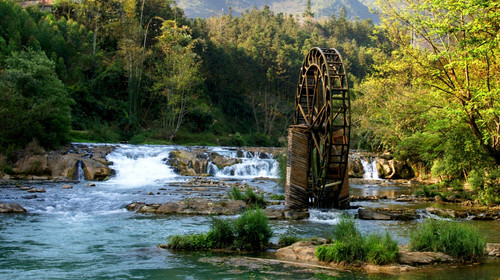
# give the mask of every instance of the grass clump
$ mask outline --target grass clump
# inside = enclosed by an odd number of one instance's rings
[[[283,194],[271,194],[269,198],[272,200],[285,200],[285,195]]]
[[[282,234],[279,239],[278,244],[285,247],[288,246],[289,246],[301,240],[303,240],[295,235],[286,235]]]
[[[345,215],[342,216],[339,224],[334,228],[333,233],[334,242],[330,244],[321,245],[316,248],[315,254],[320,261],[341,263],[340,262],[352,263],[356,262],[367,261],[376,264],[385,264],[393,262],[397,260],[399,253],[397,242],[393,240],[387,232],[385,236],[371,235],[366,238],[362,236],[353,219]]]
[[[486,241],[480,234],[477,228],[469,224],[449,221],[443,221],[428,219],[418,227],[418,229],[411,234],[409,246],[410,250],[415,251],[426,251],[441,252],[456,258],[464,262],[474,262],[481,261],[484,257],[484,252],[486,245]]]
[[[247,186],[245,191],[243,194],[240,190],[240,189],[235,186],[234,185],[228,195],[231,199],[244,201],[247,205],[256,207],[261,208],[265,208],[267,204],[267,203],[264,198],[263,194],[258,195],[248,186]]]
[[[209,232],[204,234],[177,235],[171,236],[167,239],[167,247],[171,249],[194,250],[203,250],[224,248],[229,249],[235,249],[245,251],[260,251],[266,248],[272,235],[272,231],[269,225],[267,216],[259,209],[246,210],[238,219],[232,221],[224,220],[217,218],[212,218]]]
[[[235,240],[234,244],[237,249],[245,251],[259,251],[263,249],[267,246],[272,235],[272,231],[269,225],[267,216],[259,209],[249,210],[243,213],[241,217],[235,220],[234,224],[235,234]]]
[[[373,234],[368,237],[365,244],[366,248],[366,260],[371,263],[379,265],[387,264],[393,262],[399,258],[399,251],[397,242],[386,232],[385,236]]]

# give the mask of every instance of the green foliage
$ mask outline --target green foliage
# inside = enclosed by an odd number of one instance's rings
[[[167,240],[167,246],[172,249],[191,250],[197,250],[208,249],[212,247],[213,245],[210,239],[207,234],[192,234],[190,235],[177,235],[169,236]]]
[[[331,262],[343,262],[350,263],[364,261],[366,260],[371,263],[378,264],[386,264],[396,261],[399,255],[399,250],[397,244],[387,232],[385,236],[375,235],[371,235],[365,238],[360,233],[353,219],[344,214],[338,224],[333,229],[334,242],[330,244],[321,245],[316,248],[315,254],[320,261]]]
[[[72,102],[64,86],[55,73],[55,67],[53,62],[49,60],[43,52],[30,50],[26,52],[14,52],[5,61],[7,69],[0,72],[0,90],[2,94],[0,98],[0,116],[2,120],[0,127],[1,134],[0,139],[0,147],[6,147],[10,145],[23,147],[34,139],[44,147],[54,148],[68,141],[71,124],[70,106]]]
[[[399,250],[397,242],[386,232],[385,236],[378,235],[376,234],[368,236],[366,240],[366,257],[367,261],[374,264],[381,265],[391,263],[396,261],[399,257]]]
[[[235,186],[233,186],[231,190],[228,194],[229,197],[234,200],[238,200],[245,201],[245,197],[241,191],[240,190],[240,189]]]
[[[233,186],[231,190],[228,194],[229,197],[234,200],[239,200],[244,201],[247,205],[261,208],[265,208],[267,204],[267,203],[264,198],[264,195],[262,194],[259,195],[255,193],[251,187],[249,186],[246,187],[245,193],[242,193],[238,187],[234,186]]]
[[[216,218],[212,218],[209,232],[205,234],[175,235],[168,237],[167,242],[167,247],[172,249],[193,250],[203,250],[219,248],[230,249],[235,249],[245,251],[260,251],[266,248],[273,233],[269,225],[267,216],[259,209],[252,209],[246,211],[238,218],[232,222]]]
[[[272,231],[268,223],[268,218],[259,208],[251,210],[248,210],[241,215],[234,223],[235,233],[235,247],[240,250],[249,251],[259,251],[266,248],[272,235]]]
[[[212,218],[210,231],[207,234],[207,239],[211,241],[212,247],[217,248],[227,248],[231,247],[235,240],[234,229],[231,223],[225,220],[218,218]]]
[[[340,217],[340,222],[336,225],[333,228],[333,236],[335,240],[340,240],[357,239],[361,237],[361,234],[356,225],[355,221],[349,216],[345,214]]]
[[[286,154],[279,154],[277,158],[275,159],[278,161],[279,167],[278,173],[279,175],[279,183],[283,188],[284,189],[286,182],[287,168],[287,164],[288,158]]]
[[[272,194],[268,197],[272,200],[285,200],[285,195],[283,194]]]
[[[468,182],[471,187],[476,194],[476,197],[481,204],[486,205],[496,205],[500,204],[500,167],[497,166],[496,168],[483,169],[478,170],[474,170],[470,173],[468,178]]]
[[[427,219],[425,222],[419,225],[418,229],[411,234],[409,246],[411,251],[425,251],[442,252],[449,255],[466,262],[475,262],[483,260],[486,241],[480,234],[479,230],[472,225],[465,223]]]
[[[284,247],[289,246],[303,239],[295,235],[287,235],[283,234],[279,236],[278,244]]]
[[[437,196],[441,196],[443,195],[439,192],[435,190],[435,186],[426,186],[424,185],[421,190],[418,190],[413,193],[416,196],[422,196],[428,198],[434,197]]]

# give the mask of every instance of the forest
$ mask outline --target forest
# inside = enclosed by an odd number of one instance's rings
[[[71,141],[151,143],[239,146],[284,146],[293,110],[298,74],[303,58],[313,46],[334,47],[344,56],[352,98],[352,148],[378,152],[389,151],[397,158],[410,162],[420,177],[434,177],[447,182],[466,183],[480,191],[481,200],[500,204],[500,45],[500,2],[491,0],[442,0],[378,0],[381,23],[376,25],[369,19],[348,20],[345,9],[327,18],[316,19],[309,4],[299,16],[275,13],[266,6],[245,11],[237,16],[228,13],[204,19],[186,17],[183,10],[169,0],[110,0],[54,1],[51,11],[43,11],[37,6],[22,8],[13,0],[0,0],[0,150],[6,155],[35,141],[45,148],[52,149]]]

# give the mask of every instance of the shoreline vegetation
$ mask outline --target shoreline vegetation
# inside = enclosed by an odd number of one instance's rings
[[[324,238],[317,238],[302,239],[296,236],[289,236],[281,235],[278,244],[267,243],[272,235],[266,219],[259,209],[251,209],[243,213],[241,217],[232,220],[228,219],[212,218],[211,226],[209,232],[204,234],[174,235],[168,238],[166,243],[157,246],[164,249],[192,251],[197,250],[211,250],[215,252],[228,253],[234,258],[234,254],[241,255],[277,249],[274,259],[249,258],[254,261],[273,261],[286,263],[297,266],[305,266],[337,270],[349,269],[360,270],[371,273],[412,271],[418,269],[439,268],[439,264],[470,265],[477,265],[486,261],[489,251],[500,250],[500,244],[487,244],[476,228],[466,224],[454,221],[444,221],[429,219],[423,222],[411,236],[409,245],[398,245],[388,233],[381,235],[374,234],[367,236],[361,235],[352,217],[343,214],[339,223],[332,227],[331,235]],[[246,240],[248,246],[242,247],[241,240]],[[240,230],[243,221],[247,230]]]

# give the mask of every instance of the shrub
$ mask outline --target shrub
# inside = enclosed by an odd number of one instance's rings
[[[170,236],[167,240],[167,244],[168,248],[174,249],[197,250],[203,249],[207,249],[212,247],[212,243],[209,239],[207,234],[193,234],[189,235],[176,235]]]
[[[475,198],[477,198],[478,202],[484,205],[493,205],[500,204],[500,166],[495,168],[488,169],[482,170],[473,170],[469,175],[468,182],[476,194]]]
[[[368,262],[379,265],[386,264],[393,262],[397,260],[399,256],[399,250],[397,242],[386,232],[385,236],[378,235],[374,234],[369,236],[366,240],[366,258]]]
[[[237,187],[233,186],[228,194],[229,198],[233,199],[234,200],[240,200],[245,201],[245,197],[241,191]]]
[[[364,239],[357,228],[354,220],[346,215],[342,215],[339,223],[333,229],[333,234],[335,241],[331,244],[318,246],[315,253],[320,261],[332,262],[339,262],[343,261],[349,263],[356,261],[364,261],[365,253]]]
[[[347,215],[342,215],[340,218],[340,222],[333,229],[333,235],[335,240],[348,240],[361,237],[361,234],[356,226],[355,221]]]
[[[321,245],[316,248],[315,254],[320,261],[331,262],[343,262],[350,263],[367,260],[369,262],[376,264],[386,264],[396,261],[399,255],[399,250],[397,244],[387,232],[385,236],[377,235],[371,235],[366,238],[362,236],[356,226],[354,220],[345,215],[343,215],[338,225],[335,226],[333,233],[335,240],[332,244]]]
[[[271,194],[269,198],[272,200],[285,200],[285,195],[283,194]]]
[[[196,250],[202,250],[218,248],[222,248],[237,249],[245,251],[260,251],[266,247],[272,235],[271,229],[269,225],[267,216],[260,209],[248,210],[240,217],[233,222],[228,221],[217,218],[212,218],[211,223],[211,227],[208,233],[204,234],[178,235],[168,236],[167,243],[167,247],[171,249]]]
[[[253,206],[255,206],[261,208],[265,208],[267,204],[267,203],[264,198],[264,196],[263,194],[257,195],[251,188],[247,186],[245,193],[245,201],[248,205]]]
[[[235,238],[234,234],[234,230],[232,224],[226,220],[218,218],[212,218],[210,231],[207,234],[208,239],[210,240],[214,248],[226,248],[231,247],[233,243]]]
[[[463,261],[479,261],[483,259],[486,242],[477,229],[470,224],[446,221],[441,221],[428,219],[418,227],[418,229],[411,234],[409,246],[411,251],[425,251],[442,252]]]
[[[279,239],[278,244],[284,246],[289,246],[301,240],[302,239],[294,235],[289,236],[282,234]]]
[[[257,195],[248,185],[244,194],[237,188],[238,187],[233,186],[231,191],[230,191],[228,195],[231,199],[244,201],[250,206],[255,206],[260,208],[264,208],[268,204],[267,203],[264,198],[263,194]]]
[[[365,249],[363,237],[359,236],[359,237],[350,239],[340,240],[335,240],[334,243],[326,245],[321,245],[317,247],[315,253],[320,261],[331,262],[343,262],[351,263],[357,261],[363,261],[365,257]]]
[[[268,223],[268,219],[266,215],[259,209],[255,209],[251,210],[248,210],[242,214],[243,215],[234,222],[235,234],[235,245],[237,249],[248,251],[257,251],[261,250],[266,247],[272,235],[272,231]]]

